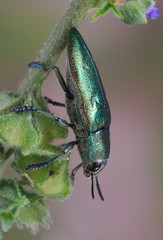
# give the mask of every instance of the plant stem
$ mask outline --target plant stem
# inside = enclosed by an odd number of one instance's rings
[[[41,63],[45,65],[46,66],[50,66],[55,64],[66,45],[68,34],[69,31],[71,27],[78,27],[82,21],[86,18],[92,9],[102,4],[102,0],[72,0],[72,1],[69,8],[68,8],[63,16],[57,25],[52,32],[50,36],[46,42],[44,43],[43,47],[39,52],[36,57],[36,61]],[[40,89],[43,82],[46,78],[48,76],[49,72],[44,72],[39,69],[29,69],[29,71],[28,75],[24,81],[24,82],[19,91],[22,94],[36,89]]]

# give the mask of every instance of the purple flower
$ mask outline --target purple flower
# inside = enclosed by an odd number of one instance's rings
[[[151,19],[156,19],[160,17],[159,9],[155,7],[151,7],[147,10],[146,15],[147,17]]]

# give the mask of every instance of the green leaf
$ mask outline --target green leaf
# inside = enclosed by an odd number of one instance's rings
[[[0,97],[0,112],[4,111],[4,110],[10,106],[12,106],[10,105],[19,99],[19,94],[16,94],[12,92],[1,92]]]
[[[143,24],[147,23],[146,12],[149,7],[153,5],[153,1],[151,0],[108,0],[103,1],[105,2],[104,4],[97,12],[91,20],[93,21],[100,17],[101,16],[103,16],[111,10],[113,11],[113,13],[125,23],[128,24]]]
[[[13,149],[0,143],[0,174],[1,176],[1,171],[2,165],[6,159],[7,159],[12,155],[13,151]]]
[[[10,93],[4,93],[0,94],[0,104],[1,108],[0,113],[0,143],[4,145],[10,146],[12,148],[18,147],[26,150],[27,154],[29,154],[31,150],[40,146],[46,144],[50,142],[54,139],[67,137],[68,131],[67,129],[63,128],[57,124],[54,120],[33,112],[26,112],[18,114],[12,111],[14,107],[23,106],[33,106],[37,108],[48,112],[45,102],[42,97],[35,98],[35,93],[31,92],[26,96],[22,95],[22,96],[15,95]],[[19,103],[18,99],[22,100]]]
[[[60,148],[56,149],[57,148],[53,146],[49,146],[51,147],[46,149],[52,152],[50,153],[52,154],[45,156],[41,156],[34,154],[29,155],[27,156],[23,156],[20,151],[19,153],[18,150],[15,154],[15,166],[14,166],[27,180],[32,187],[38,191],[44,196],[47,198],[53,199],[58,201],[62,201],[66,198],[71,195],[72,191],[72,187],[71,182],[69,177],[68,168],[69,159],[68,156],[65,156],[61,157],[52,164],[44,168],[39,169],[32,171],[25,171],[25,167],[34,163],[47,161],[47,160],[61,152]]]
[[[43,198],[45,197],[39,195],[35,192],[31,191],[28,191],[23,188],[20,186],[19,187],[19,188],[21,191],[23,195],[25,195],[30,202],[30,204],[34,203],[34,202],[42,199]]]
[[[42,200],[40,200],[32,203],[32,204],[21,209],[20,209],[19,213],[16,218],[16,226],[17,224],[18,228],[22,228],[24,226],[28,227],[33,233],[35,233],[39,230],[39,226],[43,226],[42,227],[47,229],[49,228],[50,218],[49,212],[46,206]]]
[[[13,152],[14,151],[11,147],[10,149],[9,147],[4,145],[3,147],[3,144],[0,143],[0,161],[3,161],[9,158]]]
[[[2,230],[6,232],[11,228],[15,221],[18,226],[19,227],[23,227],[25,225],[31,229],[34,232],[38,229],[39,225],[43,226],[44,228],[48,228],[50,220],[50,216],[48,210],[46,206],[42,200],[43,197],[32,191],[28,191],[26,190],[16,183],[14,181],[10,180],[1,179],[0,184],[0,220],[2,224]],[[2,197],[2,193],[3,191],[3,195]]]
[[[125,3],[118,6],[117,7],[119,11],[123,17],[122,21],[127,24],[146,24],[147,22],[146,12],[149,7],[152,6],[153,2],[152,0],[137,0],[133,1],[130,1]]]
[[[18,208],[17,207],[13,209],[7,213],[8,212],[1,212],[0,214],[0,218],[2,225],[2,230],[5,232],[7,232],[12,226],[14,222],[16,216],[18,212]]]
[[[153,0],[140,0],[144,5],[146,7],[146,11],[150,6],[152,6],[154,2]]]
[[[23,206],[29,203],[28,199],[25,196],[21,195],[20,189],[19,188],[16,183],[12,180],[8,180],[2,179],[0,181],[0,212],[8,212],[16,207],[21,206]]]
[[[118,8],[120,12],[123,16],[123,22],[127,24],[138,24],[147,23],[146,13],[146,9],[143,4],[139,1],[132,1],[124,4]]]
[[[100,16],[104,16],[106,14],[110,12],[111,9],[115,15],[119,18],[122,18],[123,17],[116,7],[115,6],[114,4],[107,0],[106,1],[106,2],[102,7],[102,9],[101,7],[93,17],[91,20],[92,21],[93,21],[100,17]]]

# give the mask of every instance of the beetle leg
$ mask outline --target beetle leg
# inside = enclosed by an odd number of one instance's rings
[[[55,119],[58,124],[62,127],[66,128],[70,127],[73,128],[76,126],[72,124],[67,122],[67,121],[59,117],[56,117]]]
[[[72,170],[71,177],[71,181],[73,185],[74,183],[75,175],[78,170],[83,166],[83,163],[80,163],[79,165]]]
[[[74,125],[69,123],[65,120],[59,117],[56,117],[52,114],[48,112],[40,110],[32,106],[25,106],[21,107],[17,107],[12,110],[17,113],[21,113],[30,111],[33,112],[33,111],[39,113],[41,115],[43,115],[49,118],[51,118],[55,120],[60,126],[66,128],[70,127],[72,128],[76,127]]]
[[[66,94],[67,92],[68,94],[69,90],[61,73],[58,67],[54,66],[50,67],[54,70],[56,77],[61,87]]]
[[[55,106],[65,107],[65,104],[64,103],[60,103],[52,100],[49,98],[45,96],[44,98],[47,102],[47,103],[51,104]]]
[[[69,153],[77,143],[77,141],[72,141],[68,143],[61,149],[63,150],[61,150],[64,155]]]
[[[44,162],[40,162],[29,165],[24,169],[27,171],[31,171],[46,167],[51,164],[60,157],[65,155],[69,153],[73,148],[76,143],[77,145],[77,142],[75,141],[73,141],[68,143],[62,148],[61,152],[62,153]]]
[[[12,110],[17,113],[30,112],[35,112],[41,114],[39,115],[43,115],[47,117],[55,119],[56,117],[52,114],[48,112],[40,110],[32,106],[24,106],[20,107],[17,107]]]
[[[48,68],[44,66],[39,63],[35,62],[32,62],[28,64],[29,68],[35,68],[33,67],[39,68],[45,71],[49,71],[54,70],[56,77],[61,87],[66,94],[69,99],[74,99],[74,98],[73,94],[69,91],[69,88],[68,88],[62,75],[60,72],[59,68],[55,66],[52,66]]]

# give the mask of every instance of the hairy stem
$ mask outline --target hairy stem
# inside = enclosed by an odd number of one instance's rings
[[[63,16],[57,25],[52,32],[50,36],[46,42],[45,42],[43,47],[38,53],[36,57],[36,61],[41,63],[45,65],[46,66],[50,66],[55,64],[66,45],[67,38],[68,34],[69,31],[72,26],[77,27],[79,26],[82,21],[86,18],[92,9],[102,4],[102,0],[72,0],[72,1],[69,8],[68,8]],[[35,89],[37,89],[41,87],[41,85],[46,78],[49,73],[47,72],[40,71],[39,69],[29,69],[29,73],[20,89],[20,93],[26,93]]]

